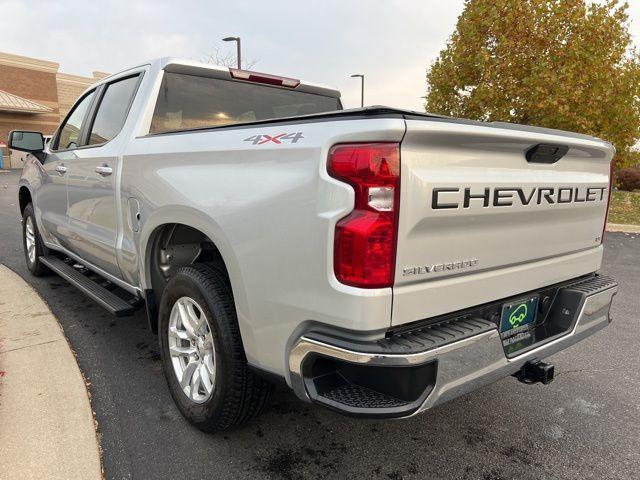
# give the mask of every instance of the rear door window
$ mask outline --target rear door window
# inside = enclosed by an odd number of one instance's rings
[[[123,125],[138,84],[139,76],[130,77],[108,84],[100,102],[90,133],[88,145],[97,145],[105,143],[114,138],[120,131]]]

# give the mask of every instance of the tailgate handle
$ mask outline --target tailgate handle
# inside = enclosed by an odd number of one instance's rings
[[[569,147],[565,145],[553,144],[538,144],[528,149],[525,156],[529,163],[536,163],[553,164],[560,160],[569,151]]]

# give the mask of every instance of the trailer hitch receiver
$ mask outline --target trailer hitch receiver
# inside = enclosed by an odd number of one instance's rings
[[[523,365],[521,369],[513,375],[521,382],[528,384],[541,383],[546,385],[552,382],[554,378],[554,365],[537,361],[539,362],[529,362]]]

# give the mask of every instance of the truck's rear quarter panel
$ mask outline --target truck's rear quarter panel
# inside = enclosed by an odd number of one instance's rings
[[[164,222],[181,222],[203,231],[220,249],[230,274],[245,349],[250,363],[285,376],[288,343],[298,328],[313,322],[356,331],[384,331],[391,321],[392,288],[365,290],[339,284],[333,274],[332,248],[335,223],[353,208],[353,191],[351,187],[332,178],[327,174],[326,159],[330,146],[340,142],[399,141],[406,130],[403,118],[382,118],[377,119],[281,124],[140,137],[132,141],[124,157],[122,176],[122,202],[133,196],[141,201],[142,225],[140,233],[124,240],[121,261],[124,270],[135,272],[143,260],[136,257],[136,251],[147,252],[151,233]],[[303,137],[296,142],[254,144],[245,140],[256,135],[276,136],[283,133],[301,132]]]
[[[555,134],[541,129],[517,129],[435,120],[407,120],[407,131],[401,146],[401,197],[392,324],[397,325],[432,317],[518,294],[599,270],[602,255],[601,238],[609,191],[609,171],[613,148],[607,143],[580,136]],[[528,148],[541,143],[567,145],[569,152],[555,164],[529,163],[524,155]],[[484,198],[471,197],[465,207],[465,189],[475,196],[488,194],[487,205]],[[495,188],[501,189],[501,198],[495,199]],[[558,191],[561,187],[563,203],[558,203]],[[552,194],[547,190],[540,192],[541,188],[555,189]],[[441,189],[435,200],[434,189]]]

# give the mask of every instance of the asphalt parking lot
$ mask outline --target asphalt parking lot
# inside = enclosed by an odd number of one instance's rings
[[[156,337],[147,328],[144,313],[129,318],[115,319],[56,276],[36,279],[28,275],[22,252],[17,201],[17,173],[0,173],[0,260],[34,286],[58,318],[76,354],[80,367],[91,384],[92,405],[98,419],[106,479],[189,478],[261,478],[292,479],[329,478],[406,479],[445,478],[468,479],[538,479],[637,478],[640,474],[640,370],[638,315],[640,307],[640,234],[610,233],[606,235],[604,272],[616,278],[620,284],[612,312],[614,321],[610,327],[572,348],[550,358],[556,367],[556,381],[548,386],[524,386],[511,377],[408,420],[380,422],[349,419],[300,401],[283,387],[277,389],[268,411],[258,420],[236,431],[221,435],[205,435],[183,420],[169,395],[161,369]]]

